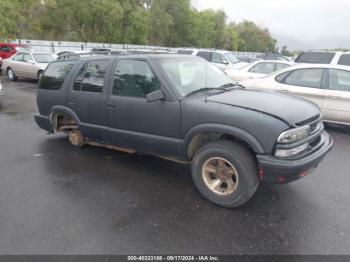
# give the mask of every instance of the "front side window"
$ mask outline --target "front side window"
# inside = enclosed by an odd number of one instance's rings
[[[276,63],[275,66],[275,71],[277,71],[285,68],[291,66],[288,64],[280,63]]]
[[[98,61],[91,61],[85,66],[81,68],[76,78],[73,86],[73,90],[78,91],[80,91],[102,93],[104,84],[104,80],[105,74],[107,70],[108,65],[108,61],[106,60],[102,60]]]
[[[151,69],[148,64],[144,61],[132,60],[122,60],[118,62],[114,76],[114,80],[112,94],[120,96],[141,97],[146,97],[146,95],[160,89],[160,83],[153,73]]]
[[[219,69],[216,67],[204,61],[201,61],[197,59],[166,59],[159,61],[163,69],[172,83],[181,95],[184,96],[196,90],[203,88],[217,88],[223,85],[234,82]]]
[[[12,59],[14,61],[23,61],[23,53],[19,53],[19,54],[14,55]]]
[[[323,73],[324,70],[319,68],[320,69],[299,69],[292,72],[284,79],[284,84],[291,85],[307,87],[316,88],[321,88],[322,85]]]
[[[49,63],[55,60],[54,56],[52,54],[38,53],[33,55],[36,62],[39,63]]]
[[[27,53],[26,53],[24,54],[23,55],[23,60],[24,62],[28,62],[33,61],[33,59],[31,55]]]
[[[266,63],[262,62],[264,63],[259,63],[254,66],[254,67],[249,70],[249,72],[252,72],[262,74],[269,74],[273,72],[274,72],[274,64],[272,63]]]
[[[63,62],[57,62],[50,64],[48,68],[46,69],[44,77],[41,80],[39,85],[39,89],[56,90],[60,89],[63,83],[65,78],[71,70],[76,63],[76,61],[67,61]]]
[[[333,69],[330,69],[329,82],[329,89],[333,90],[346,91],[350,92],[350,73],[349,71]]]
[[[226,59],[225,60],[224,56],[218,53],[213,52],[211,58],[211,62],[214,63],[225,64],[225,63],[227,64],[228,63]]]

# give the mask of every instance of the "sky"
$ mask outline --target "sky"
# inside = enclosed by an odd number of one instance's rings
[[[350,48],[350,30],[348,29],[350,24],[350,0],[192,0],[192,4],[196,9],[200,10],[212,8],[224,10],[228,16],[228,20],[238,22],[246,19],[268,28],[276,39],[282,44],[288,44],[295,49],[302,45],[306,49],[334,48],[339,47]]]

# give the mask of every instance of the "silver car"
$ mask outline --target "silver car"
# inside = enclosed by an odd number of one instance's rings
[[[240,82],[246,88],[267,90],[271,90],[295,96],[299,96],[314,102],[321,108],[324,121],[339,124],[350,125],[350,66],[311,64],[299,64],[279,71],[265,77],[254,79],[244,80]]]
[[[17,77],[22,77],[34,79],[40,79],[44,71],[49,63],[55,60],[55,56],[51,53],[37,52],[19,52],[14,55],[8,59],[3,60],[3,63],[2,67],[3,71],[8,75],[9,80],[13,81],[17,80]]]

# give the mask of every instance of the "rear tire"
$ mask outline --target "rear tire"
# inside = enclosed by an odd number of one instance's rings
[[[77,148],[80,148],[84,146],[85,144],[85,140],[81,132],[77,129],[76,129],[69,132],[69,140],[72,145]]]
[[[258,170],[256,160],[250,152],[244,145],[228,140],[221,140],[208,143],[199,149],[195,155],[192,164],[192,177],[195,185],[204,198],[216,204],[224,207],[233,208],[238,207],[246,203],[253,195],[256,191],[259,185]]]
[[[7,71],[7,75],[9,80],[12,81],[16,81],[17,79],[17,77],[14,72],[11,68],[8,68]]]

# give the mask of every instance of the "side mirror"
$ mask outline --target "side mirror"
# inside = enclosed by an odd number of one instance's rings
[[[153,102],[157,101],[162,100],[164,99],[164,95],[162,91],[161,90],[158,90],[154,91],[146,95],[146,98],[148,102]]]
[[[225,60],[221,62],[223,63],[221,64],[227,65],[230,63],[226,60]]]

